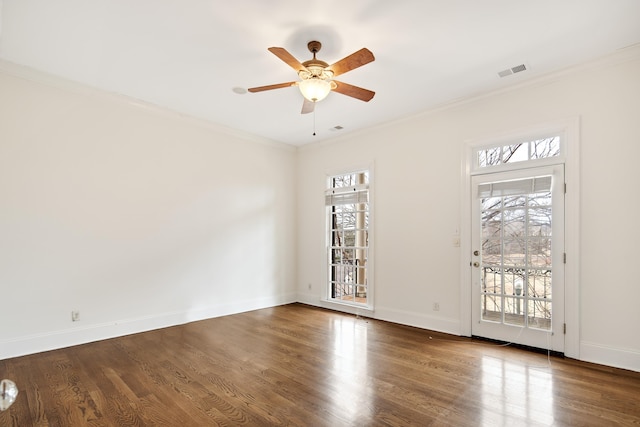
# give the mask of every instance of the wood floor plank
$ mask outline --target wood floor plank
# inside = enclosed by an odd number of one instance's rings
[[[329,426],[409,426],[413,425],[462,426],[526,425],[531,426],[640,426],[640,373],[569,360],[465,338],[364,318],[298,304],[292,304],[197,322],[39,354],[0,361],[0,376],[14,379],[21,392],[10,410],[0,413],[0,426]]]

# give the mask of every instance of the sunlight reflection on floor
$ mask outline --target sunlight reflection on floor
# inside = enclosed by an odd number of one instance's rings
[[[334,355],[331,375],[335,388],[332,397],[335,412],[344,416],[346,422],[355,424],[365,416],[373,411],[373,392],[369,386],[369,380],[367,353],[367,338],[368,328],[357,318],[333,318],[331,324],[331,334],[334,338],[333,347]]]
[[[520,361],[510,361],[489,356],[483,356],[481,364],[481,381],[482,385],[481,392],[482,406],[481,425],[485,426],[514,425],[522,424],[524,422],[528,425],[552,425],[554,421],[553,412],[553,383],[551,371],[548,366],[532,367]]]

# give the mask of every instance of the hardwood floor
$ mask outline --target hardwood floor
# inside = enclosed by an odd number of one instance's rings
[[[207,426],[212,425],[378,426],[587,426],[640,425],[640,374],[482,342],[295,304],[250,312],[38,354],[0,361],[0,377],[15,380],[21,392],[10,410],[0,413],[0,426]]]

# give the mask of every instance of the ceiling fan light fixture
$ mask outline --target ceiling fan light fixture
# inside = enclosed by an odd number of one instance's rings
[[[375,60],[374,56],[367,48],[363,48],[349,55],[330,65],[321,60],[317,59],[316,54],[320,51],[321,43],[317,41],[310,41],[307,45],[309,51],[313,54],[313,58],[302,63],[282,47],[270,47],[268,50],[296,71],[300,80],[246,89],[251,93],[298,86],[304,98],[301,114],[307,114],[314,111],[315,103],[322,100],[332,91],[366,102],[370,101],[374,97],[375,92],[345,83],[334,81],[333,78],[360,67]]]
[[[300,81],[298,85],[301,92],[304,97],[308,100],[312,102],[317,102],[323,100],[329,93],[332,89],[332,82],[316,77],[312,77],[305,80]]]

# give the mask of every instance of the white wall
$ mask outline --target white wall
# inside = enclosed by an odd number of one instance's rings
[[[123,97],[101,93],[16,68],[5,62],[0,69],[0,246],[0,359],[189,321],[295,301],[295,148],[241,135],[134,102]],[[71,322],[71,310],[80,310],[80,322]]]
[[[0,63],[0,300],[3,326],[0,330],[0,359],[18,355],[297,300],[319,306],[323,287],[324,227],[323,193],[326,172],[374,163],[375,317],[452,333],[460,333],[460,250],[450,242],[461,222],[461,160],[464,142],[567,117],[581,118],[580,300],[567,303],[580,305],[580,359],[640,371],[640,346],[638,297],[640,281],[634,268],[635,250],[640,237],[638,222],[640,169],[640,48],[613,60],[554,76],[534,84],[494,94],[298,150],[232,132],[134,102],[40,76],[25,78],[22,72]],[[71,322],[70,311],[80,310],[81,321]],[[430,310],[439,301],[440,312]]]
[[[640,371],[640,335],[636,330],[640,322],[640,276],[635,268],[639,240],[640,182],[640,49],[636,48],[595,63],[539,80],[535,83],[481,97],[356,134],[346,135],[338,140],[307,146],[299,150],[298,179],[299,183],[298,228],[299,263],[298,286],[301,301],[322,306],[324,221],[323,192],[327,172],[374,162],[375,310],[372,317],[458,334],[462,329],[460,307],[460,249],[452,246],[452,236],[461,227],[461,160],[464,142],[561,119],[579,117],[581,122],[580,159],[580,235],[579,300],[566,302],[580,307],[580,359]],[[432,311],[434,301],[440,303],[440,312]]]

